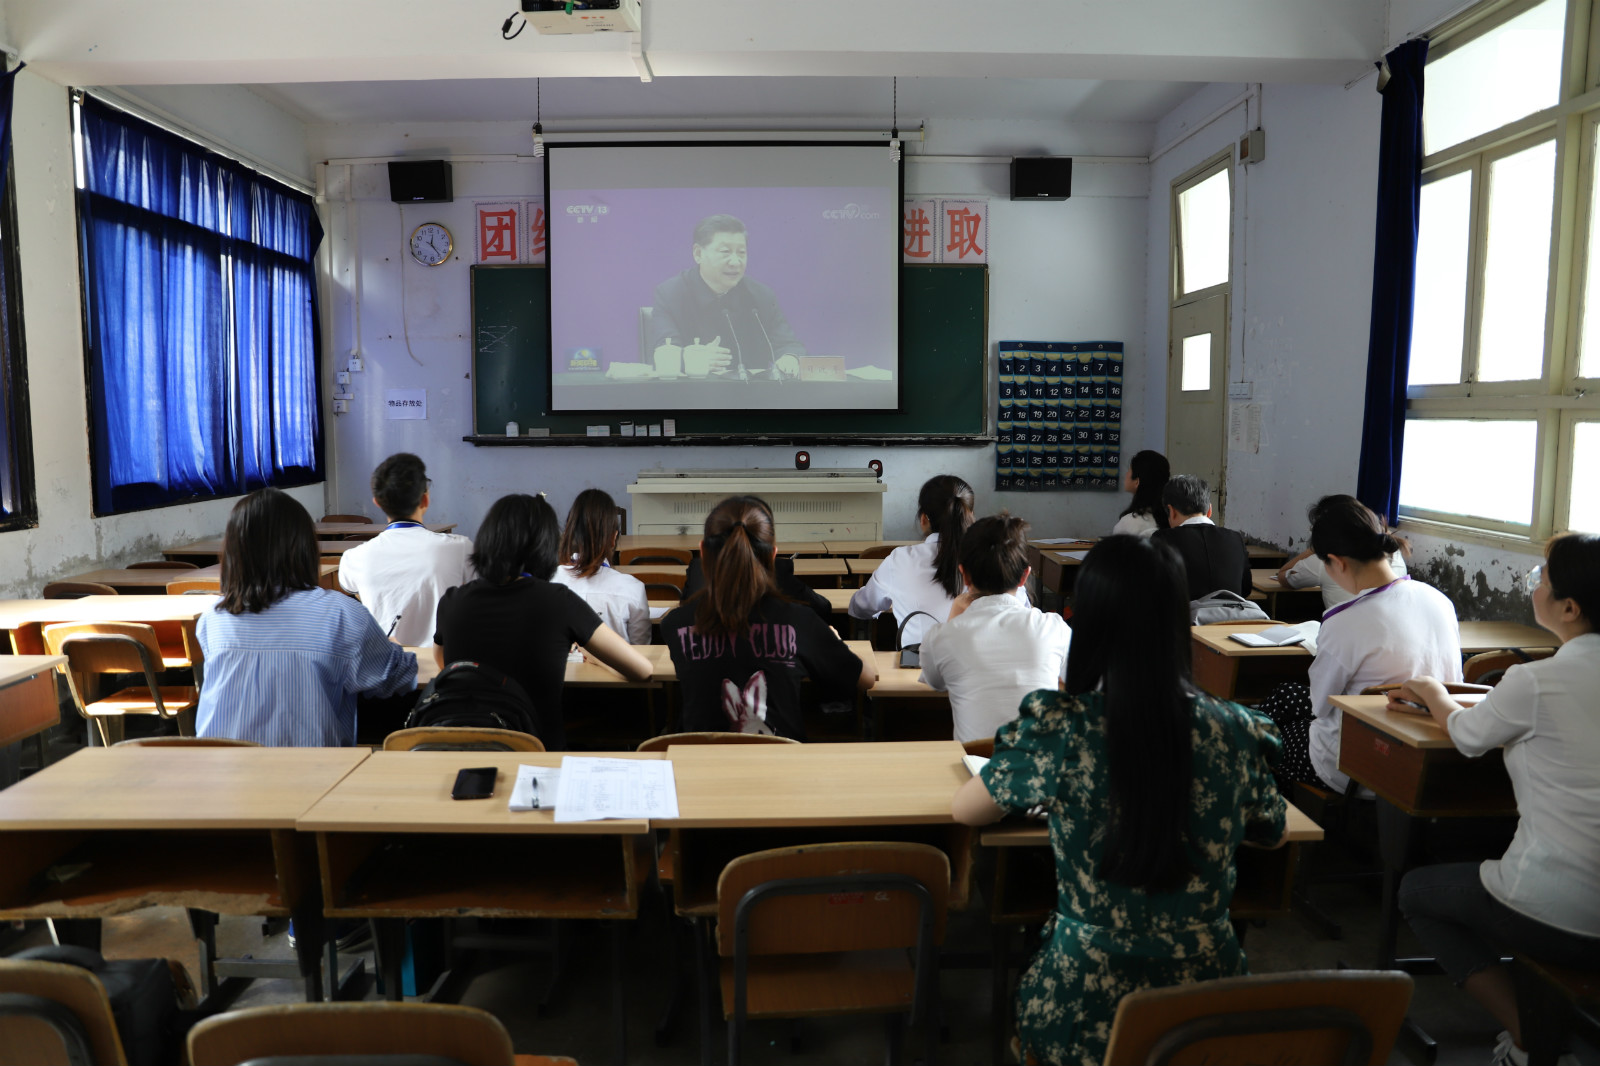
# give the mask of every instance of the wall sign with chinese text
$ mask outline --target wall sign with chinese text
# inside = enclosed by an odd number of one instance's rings
[[[546,232],[545,204],[542,197],[525,200],[497,201],[474,201],[474,262],[481,264],[539,264],[545,262]]]
[[[390,389],[386,391],[385,406],[386,418],[390,420],[417,420],[426,419],[426,389]]]
[[[902,249],[903,261],[907,264],[983,264],[988,262],[988,200],[965,198],[919,198],[903,200]]]
[[[1123,363],[1122,342],[1056,342],[1002,341],[999,345],[999,395],[996,490],[1004,491],[1044,491],[1078,489],[1116,490],[1119,482]]]

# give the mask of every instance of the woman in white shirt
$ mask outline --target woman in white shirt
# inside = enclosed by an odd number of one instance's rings
[[[1153,450],[1143,450],[1132,456],[1124,488],[1134,496],[1111,531],[1111,535],[1134,535],[1147,536],[1160,528],[1167,528],[1168,520],[1162,492],[1170,476],[1170,464],[1165,456]]]
[[[919,544],[899,547],[885,557],[865,586],[853,593],[848,609],[849,616],[865,620],[892,609],[898,626],[903,626],[902,645],[919,644],[927,627],[947,619],[955,598],[963,591],[958,559],[962,536],[973,522],[974,494],[970,485],[955,475],[940,475],[926,481],[919,492],[917,522],[925,540]],[[920,611],[923,616],[910,617]]]
[[[1552,658],[1510,667],[1497,687],[1478,705],[1462,708],[1435,677],[1418,677],[1404,683],[1394,696],[1424,705],[1462,753],[1473,758],[1501,745],[1521,816],[1515,838],[1501,859],[1425,867],[1410,872],[1401,884],[1399,902],[1409,924],[1451,977],[1505,1025],[1494,1062],[1526,1063],[1514,986],[1501,960],[1503,948],[1521,951],[1550,964],[1591,970],[1600,965],[1600,706],[1595,702],[1600,683],[1600,536],[1573,534],[1550,541],[1544,566],[1533,569],[1526,581],[1537,623],[1556,635],[1561,645]]]
[[[1352,598],[1350,593],[1333,581],[1328,579],[1321,561],[1310,547],[1286,561],[1276,574],[1279,582],[1289,588],[1303,588],[1320,587],[1325,612]],[[1401,548],[1389,557],[1391,569],[1397,576],[1408,573],[1406,558],[1410,548],[1407,539],[1396,535],[1395,539]]]
[[[617,510],[613,498],[602,490],[588,489],[578,495],[567,516],[559,547],[560,557],[568,561],[557,569],[550,581],[569,587],[597,613],[604,624],[625,637],[630,645],[651,644],[652,623],[645,585],[636,578],[613,569],[608,565],[618,538]]]
[[[1276,723],[1284,742],[1283,757],[1277,769],[1281,781],[1301,781],[1344,793],[1350,780],[1338,770],[1341,712],[1330,703],[1330,696],[1359,693],[1366,688],[1424,674],[1461,681],[1459,626],[1452,601],[1430,586],[1395,573],[1389,560],[1401,545],[1372,511],[1349,495],[1324,496],[1310,510],[1312,546],[1328,578],[1350,594],[1351,599],[1324,614],[1309,675],[1309,687],[1293,683],[1279,686],[1258,709]]]

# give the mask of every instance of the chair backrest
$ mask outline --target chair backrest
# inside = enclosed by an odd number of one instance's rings
[[[149,624],[122,622],[96,622],[92,623],[58,623],[43,627],[42,635],[50,654],[67,656],[72,671],[79,673],[141,673],[146,675],[148,684],[154,687],[163,656],[153,627]]]
[[[746,912],[745,925],[750,955],[807,954],[908,947],[918,945],[920,909],[917,897],[903,890],[854,889],[842,884],[817,887],[806,894],[770,896]],[[734,954],[740,903],[751,891],[775,882],[846,877],[866,885],[872,878],[906,876],[924,885],[932,901],[933,943],[942,942],[951,878],[949,860],[943,851],[925,844],[885,842],[855,842],[796,846],[757,852],[734,859],[724,869],[718,881],[717,951],[726,957]]]
[[[992,758],[995,750],[995,742],[993,737],[976,739],[962,743],[966,754],[979,756],[985,758]]]
[[[105,990],[97,976],[80,966],[54,962],[0,959],[0,997],[20,996],[35,997],[65,1006],[80,1027],[96,1066],[125,1066],[126,1059]],[[28,1018],[25,1004],[13,1002],[13,1010],[0,1013],[0,1061],[48,1066],[71,1061],[55,1026],[42,1018]]]
[[[389,733],[384,739],[383,750],[390,751],[428,750],[544,752],[546,749],[538,737],[514,730],[467,727],[415,727]]]
[[[628,513],[625,507],[619,505],[615,508],[618,525],[618,531],[620,535],[627,535],[628,529]]]
[[[650,738],[638,745],[638,752],[664,751],[671,745],[739,744],[797,744],[797,740],[772,734],[753,734],[730,732],[701,731],[666,734]]]
[[[64,581],[47,584],[40,595],[45,599],[75,599],[93,595],[117,595],[117,591],[114,587],[96,582],[85,582]]]
[[[319,521],[326,523],[344,523],[373,524],[373,519],[363,514],[326,514]]]
[[[250,1059],[274,1056],[356,1054],[380,1055],[401,1053],[447,1056],[467,1066],[513,1066],[512,1042],[503,1025],[485,1010],[457,1005],[373,1002],[339,1002],[286,1004],[246,1008],[212,1016],[198,1023],[187,1036],[191,1066],[232,1066]]]
[[[198,569],[197,564],[178,560],[154,560],[129,563],[126,569],[171,570],[189,570]]]
[[[183,595],[193,593],[215,594],[220,593],[220,578],[208,577],[209,578],[178,579],[168,582],[166,587],[167,595]]]
[[[1409,1004],[1413,981],[1404,972],[1343,970],[1282,973],[1230,978],[1172,987],[1140,990],[1123,998],[1115,1016],[1104,1062],[1111,1064],[1164,1064],[1172,1062],[1270,1062],[1280,1064],[1385,1063]]]
[[[688,549],[657,547],[630,547],[618,551],[619,565],[648,564],[671,564],[687,566],[692,560],[693,552]]]
[[[632,575],[645,585],[647,600],[656,602],[681,600],[686,579],[686,573],[675,571],[639,571]]]
[[[257,742],[248,740],[219,737],[154,736],[124,739],[112,746],[171,747],[203,748],[253,746],[262,746]]]
[[[1549,657],[1554,654],[1554,650],[1544,649],[1529,650],[1517,649],[1503,649],[1476,654],[1467,659],[1463,665],[1464,681],[1492,685],[1497,685],[1507,669],[1512,666]]]
[[[855,555],[857,559],[879,559],[886,558],[898,546],[891,544],[876,544],[863,549]]]

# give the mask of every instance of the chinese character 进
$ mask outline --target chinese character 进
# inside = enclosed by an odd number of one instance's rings
[[[928,258],[932,256],[932,249],[926,247],[926,241],[931,235],[930,219],[923,208],[914,208],[906,213],[903,226],[904,236],[904,255],[908,258]]]

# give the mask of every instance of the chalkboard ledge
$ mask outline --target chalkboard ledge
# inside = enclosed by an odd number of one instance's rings
[[[822,445],[987,447],[997,440],[992,436],[950,435],[940,436],[783,435],[765,436],[729,434],[682,434],[671,437],[626,437],[618,435],[592,437],[582,434],[510,437],[495,435],[467,435],[462,438],[465,442],[482,447],[536,447],[559,446],[604,447],[712,446],[718,445],[817,446]]]

